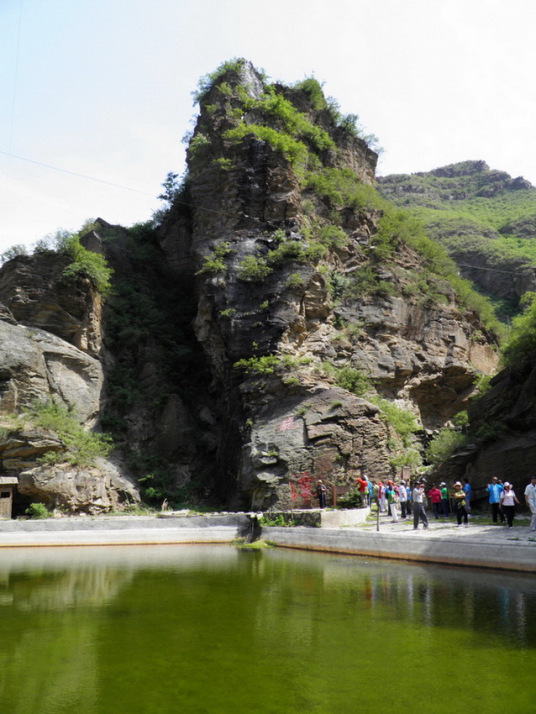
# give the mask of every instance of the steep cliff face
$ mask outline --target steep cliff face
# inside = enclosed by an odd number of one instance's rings
[[[124,229],[101,222],[85,240],[87,248],[104,253],[114,271],[114,289],[102,310],[89,282],[66,294],[56,276],[63,270],[62,256],[13,260],[0,271],[0,330],[18,346],[0,353],[0,410],[5,414],[48,394],[75,408],[86,425],[99,424],[113,435],[122,459],[73,472],[69,465],[36,466],[35,456],[63,447],[49,434],[12,432],[0,442],[3,471],[21,471],[21,488],[31,497],[75,511],[103,511],[141,496],[156,504],[168,497],[174,505],[189,500],[243,508],[285,507],[308,499],[312,481],[321,477],[331,484],[353,483],[358,468],[380,478],[394,473],[402,465],[416,466],[420,460],[418,431],[438,429],[468,404],[476,374],[493,372],[497,362],[494,336],[457,292],[454,267],[412,221],[379,197],[373,183],[377,156],[360,136],[352,117],[344,117],[326,101],[317,82],[308,79],[292,87],[269,84],[248,62],[238,61],[213,77],[199,92],[201,112],[188,149],[188,180],[173,196],[161,225]],[[35,445],[24,465],[16,460],[30,442]]]
[[[448,281],[428,269],[426,258],[403,237],[404,225],[385,226],[385,214],[372,187],[376,158],[365,142],[338,124],[310,86],[268,87],[251,65],[244,63],[216,79],[201,100],[201,113],[189,149],[190,178],[188,195],[181,198],[191,206],[191,231],[186,230],[178,201],[161,236],[161,245],[178,271],[195,270],[197,299],[196,334],[211,365],[212,385],[224,406],[227,433],[220,446],[219,460],[235,505],[288,506],[305,474],[334,483],[351,483],[358,468],[377,476],[387,476],[400,461],[400,441],[377,396],[385,397],[413,415],[422,428],[437,428],[466,405],[477,371],[490,373],[497,361],[490,337],[475,315],[460,306]]]
[[[39,253],[33,256],[20,256],[11,261],[9,269],[0,272],[0,300],[8,309],[18,323],[40,328],[59,337],[95,358],[99,356],[102,341],[101,334],[102,300],[88,279],[81,277],[77,280],[68,283],[62,279],[62,272],[70,261],[68,257],[52,253]]]
[[[451,481],[468,478],[473,488],[475,500],[487,500],[486,487],[493,475],[511,483],[520,501],[525,488],[534,474],[534,460],[536,456],[536,369],[532,365],[519,369],[510,367],[501,371],[491,379],[489,390],[480,398],[469,406],[469,443],[443,464],[439,475]]]

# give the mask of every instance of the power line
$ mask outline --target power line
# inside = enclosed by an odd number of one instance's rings
[[[108,181],[44,163],[16,155],[10,152],[0,150],[0,154],[7,156],[14,159],[40,166],[45,168],[102,184],[156,198],[160,198],[153,194],[113,182]],[[501,273],[513,276],[516,275],[523,275],[523,273],[495,268],[485,267],[461,263],[455,263],[460,267],[464,267],[476,270]],[[234,216],[235,214],[195,205],[180,199],[176,203],[198,210],[228,217]]]
[[[102,184],[115,187],[155,198],[161,198],[154,194],[146,192],[113,182],[108,181],[69,170],[51,165],[24,157],[19,156],[6,151],[0,150],[0,154],[15,159],[36,165],[45,168]],[[234,217],[235,214],[205,207],[195,205],[186,201],[178,199],[177,203],[188,207],[197,210],[215,214],[227,217]]]
[[[120,184],[93,177],[73,171],[51,165],[41,162],[16,155],[9,152],[0,150],[0,154],[22,161],[43,167],[52,170],[81,178],[95,182],[129,191],[156,198],[154,194],[136,189]]]

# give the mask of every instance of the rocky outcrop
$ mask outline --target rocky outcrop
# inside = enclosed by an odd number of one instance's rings
[[[51,466],[38,465],[43,456],[66,452],[66,444],[51,431],[35,427],[29,419],[13,417],[36,403],[52,401],[70,411],[90,430],[99,421],[103,404],[104,372],[102,362],[97,357],[101,343],[100,299],[88,280],[80,278],[68,287],[61,282],[61,272],[68,262],[64,256],[51,254],[14,258],[0,270],[0,294],[4,303],[0,316],[0,472],[19,477],[18,494],[23,503],[33,500],[45,503],[52,508],[60,507],[67,512],[98,512],[112,509],[122,502],[131,502],[139,498],[133,484],[110,463],[102,459],[99,468],[80,469],[68,468],[63,465]]]
[[[255,415],[255,423],[243,448],[240,469],[242,490],[251,494],[253,508],[265,508],[276,504],[284,508],[292,508],[301,486],[306,485],[308,476],[325,479],[327,483],[353,485],[360,468],[378,477],[387,477],[390,472],[386,444],[388,428],[381,418],[379,409],[368,401],[354,396],[339,388],[326,388],[313,391],[306,396],[290,395],[276,399],[268,399]],[[243,385],[244,394],[251,385]]]
[[[102,298],[93,287],[90,280],[81,276],[74,280],[66,281],[62,276],[63,271],[71,261],[69,257],[50,252],[45,252],[30,256],[19,256],[10,261],[0,272],[0,300],[9,310],[17,322],[23,325],[40,328],[61,338],[94,357],[98,357],[102,343],[101,328]]]
[[[44,503],[50,511],[58,510],[64,513],[85,513],[89,515],[96,515],[112,511],[121,511],[125,506],[137,503],[140,499],[138,486],[124,474],[124,466],[119,466],[108,460],[101,459],[96,462],[94,467],[78,468],[64,464],[36,467],[21,471],[18,477],[19,483],[18,488],[20,492],[32,500]]]
[[[166,497],[182,502],[187,498],[241,508],[284,508],[295,504],[320,476],[330,485],[352,484],[359,469],[377,477],[389,477],[403,463],[419,463],[419,443],[400,431],[384,404],[393,405],[421,431],[439,428],[468,404],[476,374],[492,372],[496,364],[495,339],[472,310],[462,305],[431,247],[423,256],[422,238],[411,240],[412,227],[381,201],[373,185],[377,158],[350,117],[344,117],[324,99],[319,83],[309,79],[292,87],[269,85],[250,63],[238,61],[208,84],[201,98],[201,112],[188,149],[189,176],[182,189],[169,193],[169,207],[158,227],[138,226],[127,230],[98,221],[81,241],[88,249],[104,254],[114,271],[114,290],[103,309],[90,281],[81,280],[67,292],[64,281],[65,258],[46,254],[12,260],[0,274],[0,412],[16,412],[34,399],[50,397],[74,409],[89,428],[100,421],[128,458],[77,469],[66,463],[40,464],[37,457],[65,447],[49,433],[7,424],[0,444],[1,470],[19,475],[20,490],[29,497],[72,512],[100,513],[136,500],[139,490],[156,505]]]
[[[470,404],[468,411],[470,423],[470,434],[474,440],[469,446],[457,453],[443,465],[440,474],[454,480],[468,477],[475,491],[475,498],[486,498],[485,488],[493,475],[512,484],[519,499],[523,503],[522,495],[534,472],[534,459],[536,455],[536,367],[530,366],[524,369],[508,368],[501,371],[491,379],[489,388],[482,397]]]
[[[101,363],[93,357],[54,335],[39,328],[15,324],[0,320],[0,414],[16,412],[35,401],[44,401],[53,398],[66,407],[74,409],[83,423],[90,425],[95,424],[100,412],[103,381],[103,372]]]
[[[476,197],[488,198],[504,192],[535,189],[530,183],[522,177],[512,178],[507,172],[490,169],[487,163],[481,160],[474,161],[470,160],[437,168],[429,172],[416,172],[410,175],[406,174],[399,174],[380,177],[378,181],[384,194],[390,197],[402,195],[419,194],[419,203],[429,202],[433,200],[446,201],[458,201]]]
[[[190,180],[191,232],[176,230],[177,218],[161,236],[161,245],[181,270],[188,265],[186,246],[191,252],[196,273],[197,313],[194,330],[211,366],[213,389],[219,393],[227,417],[226,436],[217,453],[221,470],[228,472],[228,489],[234,480],[234,505],[282,507],[291,505],[294,481],[306,474],[334,483],[351,483],[359,468],[382,478],[392,473],[394,430],[383,412],[366,397],[377,392],[413,414],[422,428],[436,429],[466,406],[477,373],[492,371],[497,361],[491,338],[475,315],[459,308],[453,289],[440,281],[441,300],[410,292],[423,263],[418,253],[403,242],[383,260],[376,251],[382,213],[375,206],[340,201],[341,183],[360,177],[359,192],[372,182],[376,158],[361,140],[351,137],[307,104],[305,95],[298,93],[295,106],[330,135],[334,147],[316,153],[316,176],[337,182],[339,194],[329,193],[333,187],[316,189],[315,178],[303,178],[288,155],[269,140],[271,135],[254,129],[263,108],[257,106],[262,94],[260,75],[249,65],[246,73],[230,71],[210,88],[190,146]],[[367,381],[369,388],[362,392],[343,378]],[[242,126],[239,140],[231,133]],[[171,234],[182,243],[174,246]]]

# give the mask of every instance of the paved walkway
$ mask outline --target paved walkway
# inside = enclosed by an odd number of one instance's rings
[[[496,525],[489,522],[489,518],[482,516],[469,517],[468,525],[457,526],[456,521],[451,518],[436,520],[428,514],[429,529],[424,529],[421,523],[417,531],[413,530],[413,521],[412,516],[398,523],[392,523],[391,518],[384,515],[380,515],[380,532],[397,534],[404,538],[439,538],[458,539],[464,542],[484,543],[497,542],[495,543],[515,542],[536,544],[536,531],[530,530],[530,517],[523,515],[515,517],[513,528],[509,528],[502,524]],[[369,520],[359,528],[367,532],[376,532],[376,521]]]
[[[452,520],[429,520],[429,528],[425,529],[420,525],[418,530],[414,530],[412,519],[391,524],[390,518],[381,515],[379,532],[375,522],[370,521],[358,527],[333,529],[305,528],[263,528],[262,537],[278,546],[395,559],[516,571],[536,574],[536,532],[531,531],[529,518],[518,517],[511,528],[489,524],[478,518],[470,519],[468,525],[459,527]]]

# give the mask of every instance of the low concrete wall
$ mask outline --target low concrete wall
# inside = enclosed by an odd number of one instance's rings
[[[216,526],[226,526],[240,528],[246,528],[250,523],[249,515],[245,513],[231,513],[198,515],[164,513],[157,516],[123,516],[73,517],[27,520],[12,520],[0,521],[0,533],[9,532],[65,531],[155,529],[186,528],[208,528]]]
[[[430,535],[416,538],[402,537],[398,534],[342,530],[263,527],[262,537],[278,546],[291,548],[414,561],[488,568],[536,573],[536,544],[508,543],[484,543],[445,537],[435,538]]]
[[[96,545],[173,544],[194,543],[229,543],[249,532],[251,524],[248,514],[228,514],[181,516],[168,515],[164,518],[156,517],[129,517],[69,518],[20,521],[0,521],[0,547],[22,547]]]
[[[370,511],[369,507],[358,509],[348,509],[326,510],[321,510],[321,528],[330,528],[351,527],[360,525],[366,521]]]
[[[220,527],[194,528],[141,529],[66,531],[47,531],[13,532],[0,534],[0,549],[10,547],[92,546],[101,545],[144,545],[167,544],[202,544],[230,543],[238,537],[237,528],[226,526]]]

